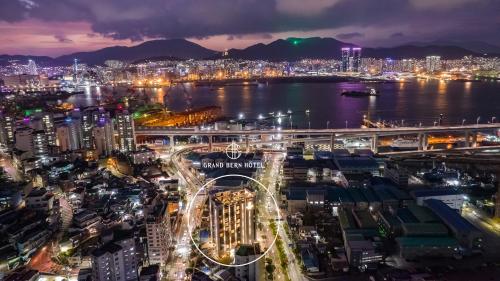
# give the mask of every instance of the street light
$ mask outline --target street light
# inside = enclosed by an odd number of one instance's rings
[[[348,127],[348,120],[345,121],[346,126],[346,130]]]
[[[311,129],[310,114],[310,110],[308,109],[307,108],[305,112],[308,120],[308,129]]]
[[[496,119],[496,117],[492,117],[491,122],[491,123],[495,123]]]
[[[327,129],[329,129],[329,126],[330,122],[331,121],[327,120],[326,125]]]
[[[480,118],[482,117],[478,116],[476,122],[477,126],[479,124],[480,120]]]
[[[464,126],[466,121],[465,117],[462,121],[462,126]]]

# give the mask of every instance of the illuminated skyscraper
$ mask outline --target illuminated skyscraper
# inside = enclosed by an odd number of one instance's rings
[[[73,69],[73,82],[76,83],[78,82],[78,59],[75,58],[74,60]]]
[[[32,75],[38,75],[37,67],[35,61],[30,59],[31,60],[28,60],[27,70],[27,74]]]
[[[219,186],[214,187],[209,193],[210,227],[211,239],[215,246],[215,251],[219,257],[223,257],[230,253],[230,251],[235,249],[237,245],[244,244],[253,244],[256,238],[255,221],[255,192],[247,187],[240,185],[235,187]]]
[[[433,73],[438,71],[441,69],[441,65],[440,56],[427,56],[426,59],[426,69],[428,73]]]
[[[87,149],[91,149],[95,148],[93,138],[93,128],[98,124],[100,120],[109,120],[110,118],[109,112],[105,112],[104,108],[91,107],[86,109],[83,113],[81,117],[82,137],[82,148]]]
[[[349,62],[350,52],[350,48],[343,48],[341,49],[342,53],[341,70],[341,72],[348,72],[349,70]]]
[[[356,72],[360,72],[361,70],[361,48],[357,47],[352,49],[352,70],[350,71]]]
[[[107,156],[111,154],[114,147],[114,143],[113,124],[111,119],[105,117],[101,117],[97,123],[93,128],[93,135],[94,145],[100,158],[102,156]]]
[[[134,123],[132,115],[126,110],[118,110],[116,113],[116,126],[118,134],[118,149],[122,152],[126,152],[135,151],[136,146],[135,145],[135,136]]]
[[[4,114],[0,112],[0,144],[6,147],[11,147],[14,143],[15,122],[15,118],[7,114]]]

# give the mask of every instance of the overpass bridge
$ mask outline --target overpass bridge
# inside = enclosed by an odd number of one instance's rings
[[[278,136],[290,141],[305,141],[297,137],[318,138],[329,138],[331,150],[334,148],[335,139],[356,138],[371,138],[371,148],[376,153],[378,152],[379,140],[380,137],[400,136],[417,136],[418,142],[418,151],[427,150],[428,144],[428,136],[432,134],[445,134],[464,135],[465,147],[477,147],[477,133],[482,132],[497,133],[500,129],[500,123],[491,123],[489,124],[480,124],[456,126],[407,127],[383,128],[356,128],[334,129],[289,129],[235,130],[201,130],[197,128],[146,127],[138,125],[135,129],[135,136],[157,136],[168,137],[171,141],[177,136],[205,136],[208,138],[209,150],[211,150],[214,136],[222,136],[241,137],[245,139],[247,149],[250,144],[250,136],[260,138]]]

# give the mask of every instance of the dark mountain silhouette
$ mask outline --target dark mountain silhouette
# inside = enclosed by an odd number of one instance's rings
[[[20,55],[0,55],[0,66],[6,66],[10,64],[9,61],[18,61],[22,64],[26,64],[29,59],[31,59],[38,63],[42,64],[43,65],[48,65],[53,64],[54,60],[53,58],[46,56],[40,56]]]
[[[272,42],[268,44],[257,44],[241,50],[233,49],[229,50],[229,57],[239,59],[261,59],[275,61],[293,61],[308,58],[331,59],[341,59],[341,47],[352,47],[356,45],[344,42],[331,38],[324,38],[314,37],[312,38],[289,38],[285,40],[281,39]],[[459,47],[452,46],[432,45],[425,46],[403,45],[403,46],[384,48],[362,48],[362,57],[385,58],[391,58],[395,59],[406,58],[423,58],[429,55],[439,55],[445,59],[456,59],[468,55],[480,56],[481,54]]]
[[[54,58],[44,56],[0,55],[0,65],[5,65],[10,60],[18,60],[22,63],[26,63],[28,59],[33,59],[38,65],[70,65],[76,57],[80,62],[92,65],[102,65],[107,60],[119,60],[129,62],[133,62],[149,60],[158,60],[164,58],[169,60],[178,59],[204,59],[209,58],[214,59],[222,57],[222,52],[211,50],[184,39],[166,39],[149,41],[130,47],[119,46],[109,47],[93,51],[75,53]],[[279,61],[295,61],[308,58],[315,59],[341,59],[341,47],[355,47],[355,44],[340,41],[333,38],[325,38],[314,37],[310,38],[296,38],[280,39],[267,44],[260,43],[243,49],[229,49],[227,58],[239,59]],[[401,59],[399,58],[415,58],[420,59],[430,55],[438,55],[445,59],[457,59],[467,55],[482,56],[483,53],[452,45],[436,44],[426,45],[417,43],[387,48],[363,48],[362,57]]]
[[[80,61],[91,65],[102,64],[107,60],[111,60],[134,61],[146,59],[152,57],[174,57],[182,59],[202,59],[214,55],[216,52],[184,39],[170,39],[166,40],[158,40],[148,41],[135,46],[129,47],[118,46],[101,49],[96,51],[76,53],[55,58],[58,63],[71,63],[76,58]]]

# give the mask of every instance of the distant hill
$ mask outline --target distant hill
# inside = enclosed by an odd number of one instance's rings
[[[26,64],[29,59],[31,59],[38,63],[42,65],[50,65],[54,63],[54,59],[50,57],[46,56],[40,56],[20,55],[0,55],[0,66],[4,66],[9,65],[9,61],[13,61],[16,60],[20,62],[18,63]]]
[[[495,45],[488,43],[480,41],[470,41],[448,40],[437,40],[429,42],[415,42],[409,43],[409,45],[422,46],[427,46],[431,45],[438,46],[455,46],[459,47],[481,54],[500,54],[500,46]]]
[[[69,65],[73,63],[73,59],[77,58],[80,62],[92,65],[102,65],[107,60],[118,60],[130,62],[135,62],[148,60],[175,59],[212,59],[221,58],[221,52],[208,49],[184,39],[165,39],[148,41],[135,46],[128,47],[120,46],[108,47],[94,51],[73,53],[54,58],[44,56],[0,55],[0,65],[6,65],[9,60],[18,60],[24,63],[29,59],[35,60],[38,65]],[[331,38],[311,37],[313,38],[296,38],[280,39],[267,44],[260,43],[243,49],[229,49],[228,58],[241,59],[279,61],[295,61],[308,58],[315,59],[341,59],[341,47],[355,47],[355,44],[344,42]],[[496,53],[499,57],[500,51],[496,52],[495,46],[476,42],[467,45],[476,47],[469,49],[453,45],[448,45],[444,42],[435,42],[435,44],[415,43],[389,48],[363,48],[362,57],[401,59],[399,58],[423,58],[429,55],[439,55],[445,59],[457,59],[467,55],[482,56],[484,51],[477,52],[473,50],[488,50],[490,55]]]
[[[261,59],[273,61],[282,61],[286,60],[293,61],[306,58],[329,59],[341,59],[341,47],[352,47],[356,45],[344,42],[331,38],[324,38],[314,37],[312,38],[289,38],[285,40],[281,39],[272,42],[268,44],[257,44],[241,50],[235,49],[229,50],[229,57],[239,59]],[[481,54],[460,47],[431,45],[425,46],[403,45],[403,46],[384,48],[363,48],[362,53],[362,57],[385,58],[391,58],[395,59],[406,58],[423,58],[429,55],[439,55],[445,59],[456,59],[468,55],[480,56]]]
[[[285,40],[281,39],[272,42],[266,45],[261,43],[240,50],[238,49],[232,49],[228,51],[229,57],[239,59],[247,59],[254,60],[258,59],[274,61],[281,61],[283,60],[294,61],[307,58],[318,59],[325,59],[340,58],[340,49],[343,47],[354,47],[354,44],[346,43],[340,41],[332,38],[324,38],[314,37],[312,38],[289,38]]]
[[[201,59],[216,55],[216,52],[184,39],[170,39],[166,40],[158,40],[148,41],[132,47],[125,47],[121,46],[109,47],[95,51],[75,53],[55,58],[56,62],[66,64],[71,63],[75,57],[80,61],[93,65],[102,64],[107,60],[135,61],[158,57],[173,57],[183,59]]]

